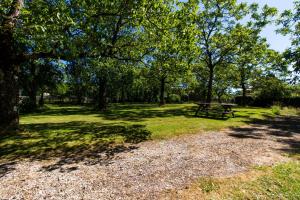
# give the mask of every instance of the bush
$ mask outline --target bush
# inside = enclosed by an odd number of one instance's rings
[[[289,98],[283,98],[281,101],[284,106],[288,106],[297,107],[299,108],[300,106],[300,97],[291,97]]]
[[[170,94],[172,95],[169,95],[167,99],[168,103],[180,103],[181,101],[181,97],[179,95],[175,94]]]
[[[28,113],[33,111],[33,108],[32,103],[29,98],[25,97],[20,97],[19,112],[24,113]]]
[[[287,84],[273,75],[270,75],[265,77],[261,77],[254,86],[255,95],[256,97],[254,102],[254,106],[271,106],[276,102],[282,102],[282,99],[286,98],[291,96],[291,92],[288,88]]]
[[[251,105],[256,106],[264,106],[262,107],[268,106],[277,105],[278,101],[282,106],[291,107],[289,106],[293,107],[300,108],[300,97],[294,97],[284,98],[276,99],[276,100],[272,98],[261,98],[257,97]]]
[[[246,96],[245,101],[245,105],[252,105],[254,102],[254,98],[250,96]],[[234,100],[236,104],[241,105],[242,105],[243,101],[242,103],[243,100],[243,97],[241,96],[236,96]]]
[[[283,107],[280,112],[281,115],[288,116],[299,116],[300,114],[300,110],[299,108],[291,107]]]
[[[281,107],[277,105],[275,105],[271,107],[272,111],[272,113],[276,115],[280,115]]]

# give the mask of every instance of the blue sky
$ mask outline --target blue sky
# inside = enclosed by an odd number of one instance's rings
[[[269,25],[263,30],[262,35],[263,37],[267,38],[269,44],[272,49],[282,52],[283,51],[290,46],[290,43],[289,36],[283,36],[274,32],[276,31],[276,27],[273,23],[273,25]],[[266,4],[270,6],[275,7],[278,9],[279,13],[286,9],[292,9],[293,7],[293,0],[239,0],[240,2],[257,3],[261,5],[262,6]]]

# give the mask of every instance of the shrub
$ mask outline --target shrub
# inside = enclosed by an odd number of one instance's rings
[[[286,116],[296,116],[300,115],[300,110],[299,108],[291,107],[285,107],[281,109],[280,114]]]
[[[254,101],[254,100],[252,96],[246,96],[245,101],[245,105],[252,105]],[[243,97],[241,96],[236,96],[234,100],[236,104],[241,105],[242,105],[243,101],[242,103],[243,100]]]
[[[297,97],[284,98],[280,101],[286,106],[300,107],[300,98],[299,96]]]
[[[280,115],[281,107],[277,105],[275,105],[271,107],[272,111],[272,113],[276,115]]]
[[[169,94],[167,101],[170,103],[180,103],[181,101],[181,97],[179,95],[175,94],[171,94],[170,96]]]
[[[29,98],[25,97],[20,97],[19,112],[24,113],[26,113],[34,111],[32,104],[32,103]]]
[[[283,99],[291,96],[291,93],[286,83],[272,75],[270,75],[265,77],[261,77],[254,86],[255,95],[256,97],[254,103],[255,106],[270,106],[274,105],[274,101],[276,102],[280,101],[281,103]]]

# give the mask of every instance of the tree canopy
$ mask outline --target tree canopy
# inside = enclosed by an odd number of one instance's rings
[[[80,0],[53,0],[49,1],[9,0],[2,0],[0,6],[0,126],[17,128],[21,102],[20,95],[29,97],[29,108],[36,109],[38,95],[42,106],[44,101],[44,93],[48,93],[54,98],[76,100],[77,104],[92,103],[99,111],[107,110],[109,102],[156,102],[163,106],[166,102],[179,102],[183,100],[203,100],[207,102],[230,100],[241,91],[244,105],[246,97],[249,93],[256,95],[274,82],[279,88],[286,87],[287,65],[293,65],[295,70],[299,72],[299,1],[295,1],[295,10],[282,13],[278,23],[281,34],[292,34],[293,44],[283,55],[271,49],[264,38],[260,34],[263,28],[274,21],[277,10],[268,6],[260,7],[256,4],[239,3],[235,0],[190,0],[186,1],[170,0],[104,0],[98,1]],[[263,82],[265,86],[257,87]]]

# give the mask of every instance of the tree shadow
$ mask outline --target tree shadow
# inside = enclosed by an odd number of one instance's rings
[[[283,152],[300,156],[300,116],[294,116],[288,117],[281,116],[274,118],[267,118],[263,120],[256,119],[251,122],[252,127],[232,128],[233,132],[228,135],[237,138],[243,139],[247,138],[254,139],[266,139],[266,137],[271,137],[278,142],[288,145],[288,148],[281,149]]]
[[[45,170],[50,170],[58,169],[66,171],[76,170],[76,167],[65,170],[62,166],[69,164],[75,164],[80,162],[86,165],[93,165],[97,164],[104,165],[110,164],[111,162],[118,154],[131,151],[138,148],[135,144],[150,139],[152,133],[145,129],[144,125],[105,124],[101,123],[89,123],[78,121],[73,122],[65,123],[25,124],[20,127],[25,131],[7,134],[6,136],[0,138],[0,145],[1,149],[0,154],[0,160],[3,166],[0,170],[5,171],[9,171],[9,168],[4,166],[9,163],[14,163],[23,159],[26,159],[31,161],[42,160],[59,160],[55,163],[43,168]]]
[[[223,116],[222,115],[221,113],[209,113],[207,116],[206,112],[198,112],[197,116],[194,116],[198,118],[209,119],[222,121],[226,121],[230,119],[230,118],[234,118],[232,116],[228,114]]]
[[[233,117],[230,113],[223,116],[222,117],[222,113],[210,113],[207,117],[205,112],[199,112],[197,116],[194,116],[198,108],[198,104],[184,106],[172,107],[171,103],[169,108],[168,106],[165,107],[160,107],[157,105],[149,104],[127,105],[116,105],[111,107],[113,108],[99,115],[101,118],[108,120],[116,120],[131,121],[140,122],[150,118],[165,118],[170,117],[183,116],[187,118],[202,118],[225,121]],[[235,112],[236,118],[250,118],[246,112],[246,116],[238,114],[238,112]]]
[[[108,110],[101,112],[92,107],[84,106],[78,106],[60,107],[48,108],[38,111],[31,113],[22,114],[22,116],[38,117],[39,116],[60,116],[83,115],[90,115],[92,114],[107,120],[118,120],[127,121],[140,122],[150,118],[154,118],[161,117],[159,118],[178,116],[183,116],[193,118],[196,110],[197,106],[190,105],[186,106],[173,107],[171,104],[165,107],[160,107],[156,104],[112,104]]]
[[[197,104],[191,105],[182,105],[178,106],[171,104],[161,107],[156,104],[111,104],[109,109],[103,112],[98,111],[91,107],[87,106],[80,106],[58,107],[50,108],[28,114],[23,114],[23,116],[37,117],[42,116],[61,116],[84,115],[96,115],[106,120],[119,120],[133,122],[141,122],[151,118],[165,118],[170,117],[183,116],[187,118],[197,118],[195,117],[204,118],[218,120],[227,120],[232,118],[231,114],[227,114],[223,118],[221,113],[210,113],[207,117],[205,113],[198,113],[197,117],[195,114],[198,108]],[[242,118],[246,121],[250,121],[252,120],[251,116],[258,113],[250,111],[243,111],[239,112],[235,112],[235,118]],[[268,112],[261,112],[258,114],[268,115]]]
[[[153,106],[137,106],[131,105],[134,107],[128,106],[119,106],[114,109],[109,110],[104,113],[99,115],[100,116],[107,120],[112,120],[133,121],[138,122],[146,120],[144,119],[155,118],[163,118],[170,117],[183,116],[189,118],[195,118],[194,114],[196,110],[197,106],[183,106],[175,108],[169,107],[161,108],[157,106],[151,105]]]
[[[76,115],[95,114],[99,114],[99,111],[98,111],[92,108],[94,107],[82,106],[70,106],[66,107],[55,107],[50,108],[46,107],[42,109],[40,109],[30,113],[22,113],[22,116],[61,116]]]
[[[236,138],[245,139],[249,138],[250,139],[261,139],[263,138],[263,134],[259,133],[257,128],[250,127],[252,128],[232,128],[230,129],[234,131],[235,132],[228,134],[231,136]]]
[[[17,163],[14,162],[7,162],[9,163],[0,164],[0,178],[1,178],[15,169],[14,165]]]

